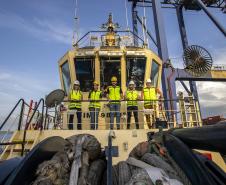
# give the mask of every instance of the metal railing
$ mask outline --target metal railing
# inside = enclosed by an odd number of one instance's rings
[[[30,113],[28,110],[28,113],[25,113],[25,109],[28,107],[30,108],[28,104],[23,100],[25,99],[20,99],[15,105],[6,118],[3,122],[0,127],[0,131],[1,130],[8,124],[7,123],[12,116],[18,108],[20,108],[19,110],[20,114],[18,115],[19,119],[17,129],[18,131],[23,130],[23,137],[22,141],[13,142],[9,142],[5,140],[5,139],[11,128],[15,125],[16,122],[14,121],[7,125],[10,126],[9,127],[2,139],[1,138],[0,146],[4,146],[21,144],[22,145],[21,156],[23,155],[25,146],[26,144],[26,133],[29,128],[30,125],[33,120],[34,116],[37,115],[36,126],[38,125],[38,129],[43,129],[43,121],[45,105],[44,103],[44,99],[40,99],[36,106],[33,108],[31,108],[32,111],[30,116],[29,113]],[[24,128],[22,128],[22,127],[24,116],[28,116],[26,117],[29,118],[25,123]],[[42,119],[38,122],[38,119],[40,118]],[[45,117],[49,116],[46,113]],[[39,109],[41,108],[41,114],[39,110]]]
[[[103,40],[104,35],[102,34],[105,34],[109,31],[89,31],[80,38],[73,46],[76,47],[95,47],[104,46]],[[138,42],[138,44],[140,47],[144,46],[144,40],[130,30],[125,30],[127,31],[116,31],[116,36],[118,36],[118,40],[119,42],[117,46],[134,46],[134,42],[133,39],[136,38],[137,38]]]
[[[23,112],[25,104],[25,103],[24,99],[20,99],[13,108],[6,118],[3,122],[0,127],[0,130],[2,130],[2,129],[5,125],[9,119],[18,107],[20,104],[21,103],[22,103],[21,106],[20,112],[20,116],[18,124],[18,129],[19,131],[22,123]]]
[[[33,111],[33,112],[28,122],[26,123],[23,135],[22,146],[21,156],[23,156],[25,147],[26,135],[28,129],[30,124],[31,124],[31,122],[35,114],[38,110],[39,106],[42,105],[41,108],[41,119],[42,119],[40,123],[41,124],[40,127],[42,130],[43,126],[43,118],[45,103],[44,104],[44,99],[40,99],[38,103]]]
[[[167,121],[168,127],[173,127],[178,126],[178,123],[184,127],[197,126],[202,126],[202,121],[200,115],[200,111],[196,104],[196,100],[190,98],[190,102],[191,101],[195,102],[193,104],[184,99],[166,100],[161,99],[159,100],[153,100],[149,102],[154,105],[152,109],[146,109],[143,103],[148,101],[140,100],[139,101],[135,100],[138,104],[138,110],[132,111],[138,113],[140,117],[145,117],[149,114],[153,117],[151,122],[162,121]],[[64,119],[63,122],[69,124],[68,119],[70,115],[74,115],[73,118],[75,119],[77,118],[76,113],[80,113],[83,118],[80,124],[85,124],[84,122],[90,121],[87,119],[91,119],[91,115],[92,111],[88,110],[89,105],[90,101],[88,100],[81,101],[82,105],[82,111],[76,110],[75,111],[71,110],[66,111],[67,116],[67,120]],[[98,119],[100,120],[98,125],[101,126],[106,125],[110,126],[109,118],[112,112],[109,108],[109,104],[113,102],[106,100],[99,100],[98,102],[102,102],[102,106],[99,111]],[[121,104],[121,111],[113,111],[115,114],[120,112],[120,124],[123,125],[127,123],[128,113],[127,108],[127,100],[122,100],[118,101],[113,101]],[[176,101],[179,105],[179,101],[185,102],[185,107],[183,108],[178,106],[179,108],[175,110],[166,110],[164,107],[164,101]],[[147,121],[138,120],[140,125],[146,125]],[[78,102],[76,101],[64,101],[68,103],[73,102]],[[95,122],[90,124],[96,125],[96,119],[94,118]],[[171,117],[167,117],[168,114]],[[142,118],[142,120],[145,120],[145,118]],[[62,125],[59,127],[62,128]],[[116,117],[118,116],[113,116]]]

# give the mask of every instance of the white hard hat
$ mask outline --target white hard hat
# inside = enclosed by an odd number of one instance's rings
[[[131,80],[129,83],[129,85],[135,85],[134,81]]]
[[[151,83],[152,82],[151,79],[147,79],[146,83]]]
[[[74,83],[74,85],[80,85],[80,82],[77,80],[75,80]]]

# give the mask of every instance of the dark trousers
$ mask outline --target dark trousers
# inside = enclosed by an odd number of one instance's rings
[[[82,129],[81,120],[82,115],[81,108],[74,108],[69,110],[78,110],[76,111],[77,119],[77,129],[80,130]],[[73,130],[73,123],[74,115],[70,115],[69,118],[69,122],[68,126],[69,130]]]
[[[133,113],[135,119],[136,129],[139,129],[138,118],[138,106],[128,106],[127,109],[127,129],[130,129],[130,125],[132,113]]]
[[[98,129],[98,118],[100,109],[99,108],[95,108],[91,107],[93,108],[89,108],[90,112],[90,120],[91,128],[92,130],[97,129]]]

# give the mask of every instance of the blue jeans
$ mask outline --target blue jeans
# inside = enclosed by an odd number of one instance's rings
[[[110,104],[110,129],[113,129],[114,120],[114,116],[116,113],[116,117],[117,129],[120,129],[120,104]]]
[[[90,118],[91,116],[90,120],[91,128],[92,130],[97,129],[98,129],[98,118],[100,109],[98,108],[89,108],[90,112]]]

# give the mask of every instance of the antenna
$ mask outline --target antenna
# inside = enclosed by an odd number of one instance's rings
[[[128,15],[127,4],[127,0],[125,0],[125,8],[126,22],[126,30],[130,31],[129,30],[129,26],[128,19]]]
[[[74,19],[73,17],[74,21],[74,28],[72,41],[72,45],[73,45],[78,41],[79,37],[79,25],[78,10],[78,0],[75,0],[75,4]]]

